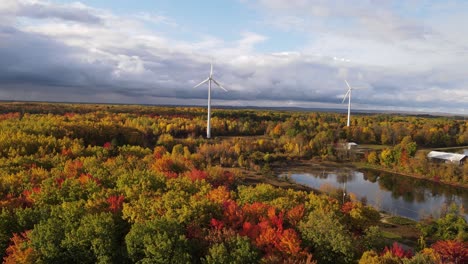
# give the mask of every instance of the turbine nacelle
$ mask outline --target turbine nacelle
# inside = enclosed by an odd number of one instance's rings
[[[227,92],[228,90],[226,89],[218,82],[213,78],[213,65],[211,62],[210,67],[210,73],[209,77],[193,87],[194,88],[198,87],[199,86],[208,82],[209,82],[213,81],[217,86]]]

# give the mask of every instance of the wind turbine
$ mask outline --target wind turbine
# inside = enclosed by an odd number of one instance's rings
[[[208,139],[211,138],[211,120],[210,122],[211,116],[211,82],[213,82],[220,88],[226,91],[227,92],[228,90],[226,89],[213,78],[213,65],[214,64],[210,63],[211,66],[210,73],[209,77],[195,86],[193,87],[195,88],[199,86],[208,82],[208,106],[207,125],[207,137]]]
[[[347,127],[351,126],[350,125],[350,119],[351,101],[351,91],[356,88],[352,88],[347,81],[346,79],[345,82],[348,88],[347,92],[344,97],[342,103],[344,103],[346,99],[347,96],[348,98],[348,110],[347,123]]]

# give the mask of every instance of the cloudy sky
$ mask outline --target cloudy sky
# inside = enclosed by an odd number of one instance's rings
[[[353,86],[363,88],[353,91],[353,108],[381,110],[406,110],[463,113],[468,113],[468,1],[380,0],[207,0],[200,1],[184,0],[83,0],[79,2],[66,0],[0,0],[0,100],[31,100],[118,103],[172,104],[206,104],[207,87],[191,88],[209,75],[209,63],[213,60],[215,76],[230,92],[213,89],[214,105],[250,106],[347,107],[340,102],[346,90],[345,79]]]

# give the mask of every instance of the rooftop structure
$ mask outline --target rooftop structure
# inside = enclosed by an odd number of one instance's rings
[[[452,153],[436,151],[430,151],[427,156],[429,159],[436,160],[444,161],[447,163],[452,163],[456,164],[461,165],[465,162],[468,156],[463,154]]]
[[[358,147],[358,144],[354,142],[350,142],[346,143],[346,148],[349,149],[353,149]]]

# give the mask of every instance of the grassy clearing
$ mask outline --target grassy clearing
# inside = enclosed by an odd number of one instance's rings
[[[387,231],[382,231],[382,234],[384,238],[394,240],[398,240],[402,239],[402,236],[399,235],[395,233]]]
[[[406,218],[398,216],[393,216],[388,218],[387,217],[387,222],[391,224],[397,225],[408,226],[414,226],[418,223],[416,221]]]

